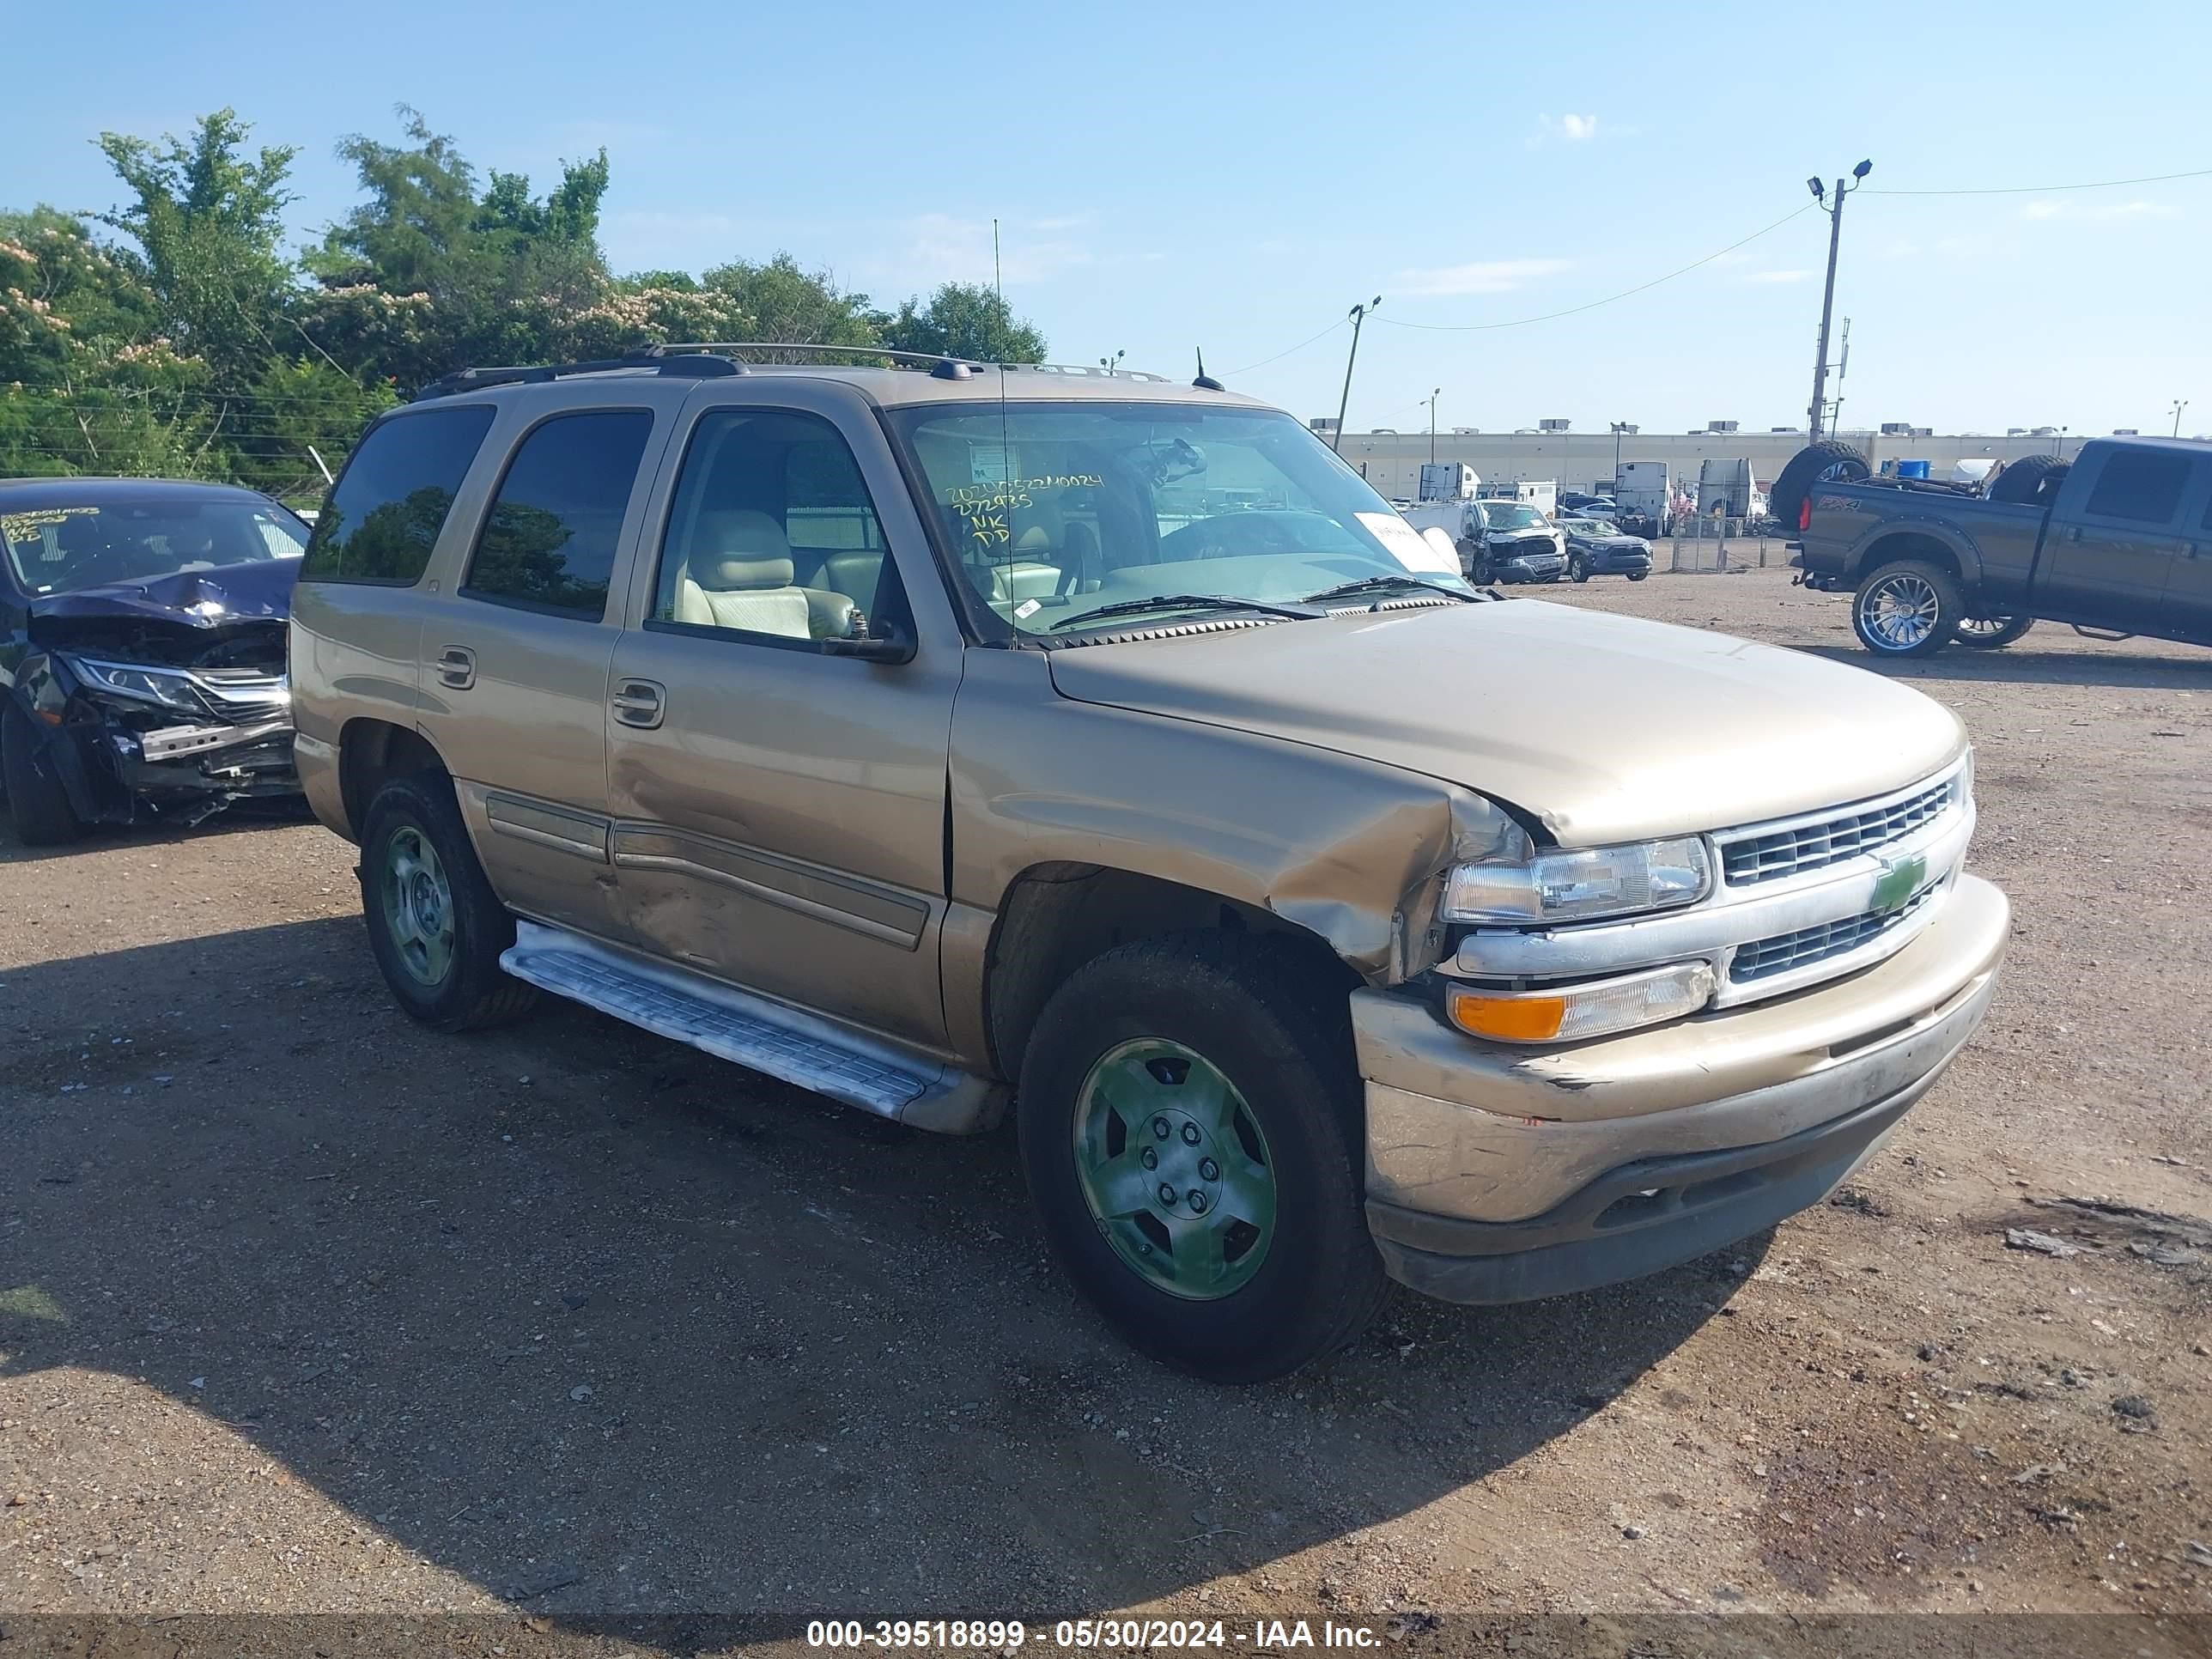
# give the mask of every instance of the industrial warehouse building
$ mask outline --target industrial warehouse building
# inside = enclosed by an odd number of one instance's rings
[[[1664,433],[1630,427],[1617,437],[1610,428],[1574,432],[1556,421],[1539,428],[1512,431],[1443,430],[1433,436],[1435,460],[1470,464],[1485,485],[1549,480],[1565,489],[1595,491],[1611,488],[1615,461],[1665,461],[1672,477],[1694,483],[1704,459],[1750,459],[1753,477],[1765,488],[1806,441],[1803,428],[1737,429],[1734,422],[1716,422],[1698,433]],[[2088,434],[2053,428],[2014,429],[2003,434],[1940,434],[1899,422],[1872,429],[1847,428],[1832,434],[1863,450],[1876,467],[1900,460],[1926,460],[1934,477],[1946,477],[1960,459],[2014,459],[2027,454],[2075,453]],[[1431,459],[1431,436],[1423,432],[1354,432],[1344,435],[1339,453],[1387,497],[1412,498],[1418,494],[1420,465]],[[1309,423],[1326,439],[1335,422],[1324,416]]]

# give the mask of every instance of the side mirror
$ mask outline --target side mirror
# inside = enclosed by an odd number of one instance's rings
[[[859,638],[830,638],[817,641],[823,654],[886,665],[902,664],[911,660],[915,653],[915,640],[892,623],[872,622],[869,635]]]

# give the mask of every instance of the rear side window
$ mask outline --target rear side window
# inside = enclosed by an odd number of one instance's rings
[[[2108,457],[2084,511],[2089,515],[2152,525],[2166,525],[2173,520],[2188,479],[2191,460],[2187,456],[2147,450],[2118,450]]]
[[[495,411],[487,405],[435,409],[391,417],[372,428],[356,449],[318,515],[300,579],[410,586],[422,575],[458,490],[490,426]]]
[[[620,532],[653,419],[649,410],[614,410],[554,416],[532,429],[520,445],[498,489],[465,581],[464,592],[474,597],[597,620],[603,617]]]

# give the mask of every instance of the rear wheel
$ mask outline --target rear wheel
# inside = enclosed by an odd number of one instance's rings
[[[42,737],[20,704],[10,699],[0,713],[0,778],[3,778],[11,821],[18,840],[26,846],[59,846],[80,838],[85,830],[46,750]]]
[[[1628,580],[1633,582],[1639,582],[1644,580],[1650,574],[1648,570],[1631,571],[1628,574]]]
[[[2021,639],[2033,625],[2035,618],[2027,617],[1969,617],[1960,622],[1956,635],[1956,642],[1962,646],[1986,649],[2000,648]]]
[[[1281,945],[1247,935],[1203,933],[1142,940],[1114,950],[1077,971],[1048,1004],[1026,1049],[1018,1102],[1022,1158],[1046,1238],[1076,1285],[1133,1346],[1216,1382],[1251,1382],[1282,1375],[1351,1340],[1378,1307],[1388,1285],[1366,1227],[1362,1200],[1359,1091],[1343,983]]]
[[[1769,501],[1769,512],[1785,526],[1803,528],[1803,509],[1814,486],[1820,482],[1866,479],[1872,472],[1865,455],[1850,445],[1834,440],[1824,440],[1805,446],[1782,468]]]
[[[1891,657],[1918,657],[1938,651],[1955,636],[1964,614],[1957,583],[1950,573],[1929,563],[1901,560],[1881,567],[1869,575],[1857,590],[1853,605],[1854,629],[1863,647],[1877,655]]]
[[[447,780],[428,771],[392,780],[380,788],[366,814],[360,866],[364,913],[374,954],[395,998],[410,1016],[442,1030],[459,1031],[503,1022],[525,1012],[535,1000],[535,988],[506,975],[498,958],[515,940],[514,920],[498,901],[476,856]]]

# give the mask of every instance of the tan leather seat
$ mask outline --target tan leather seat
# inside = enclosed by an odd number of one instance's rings
[[[814,637],[808,592],[794,585],[794,566],[782,527],[766,514],[748,508],[702,514],[689,556],[677,580],[673,618],[678,622],[800,639]]]

